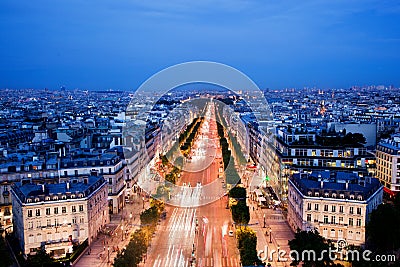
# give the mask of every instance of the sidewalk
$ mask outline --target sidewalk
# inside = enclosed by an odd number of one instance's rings
[[[264,209],[257,207],[257,202],[249,200],[250,218],[251,218],[249,223],[251,228],[257,233],[257,251],[263,250],[264,252],[268,248],[268,258],[272,250],[278,251],[278,245],[281,252],[282,251],[286,251],[286,255],[284,257],[287,261],[278,261],[277,251],[273,255],[273,261],[266,260],[266,263],[270,262],[274,266],[278,266],[283,267],[290,266],[290,260],[288,254],[290,250],[288,243],[288,241],[294,238],[294,234],[287,223],[287,222],[280,210]],[[264,215],[266,224],[264,229]],[[261,257],[266,257],[264,253]],[[271,231],[271,237],[270,234],[270,229]]]
[[[129,242],[130,234],[135,230],[140,228],[140,214],[143,209],[143,202],[140,196],[136,195],[135,194],[133,203],[128,203],[120,213],[111,215],[111,220],[107,227],[113,230],[114,235],[110,236],[105,234],[99,234],[98,238],[83,252],[83,254],[79,260],[74,266],[79,267],[95,267],[112,266],[112,263],[117,254],[117,249],[122,250]],[[149,207],[149,201],[147,200],[144,205],[145,209]],[[122,236],[122,232],[126,232],[124,236]],[[130,215],[132,212],[132,219],[130,219]],[[122,225],[123,229],[120,229]]]

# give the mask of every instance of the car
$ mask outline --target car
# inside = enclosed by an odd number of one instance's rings
[[[234,235],[233,229],[232,231],[231,229],[228,233],[229,236],[233,237]]]

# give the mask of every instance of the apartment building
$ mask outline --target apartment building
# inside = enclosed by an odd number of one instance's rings
[[[27,184],[15,183],[12,187],[12,202],[14,233],[18,240],[23,252],[24,256],[35,253],[39,249],[43,248],[54,258],[64,257],[68,253],[72,253],[73,245],[82,244],[86,239],[90,245],[97,236],[100,231],[109,221],[109,217],[107,205],[107,181],[101,176],[90,176],[77,181],[55,184]]]
[[[378,205],[382,203],[383,191],[383,186],[379,183],[378,179],[367,177],[369,178],[362,179],[353,173],[336,172],[322,171],[324,172],[299,173],[292,175],[289,180],[288,203],[288,222],[290,226],[294,231],[301,230],[316,230],[324,237],[333,241],[344,239],[347,243],[359,246],[365,244],[365,227],[369,219],[370,214]]]
[[[400,192],[400,135],[394,135],[389,139],[383,140],[377,145],[376,152],[376,157],[377,171],[376,176],[381,182],[385,186],[384,191],[392,195],[396,192]]]

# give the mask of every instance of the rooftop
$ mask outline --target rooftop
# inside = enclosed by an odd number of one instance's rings
[[[362,179],[354,173],[346,172],[336,172],[322,171],[324,172],[302,173],[297,173],[290,177],[290,180],[295,187],[305,196],[317,196],[333,198],[337,198],[361,200],[366,200],[376,192],[382,188],[382,186],[378,179],[369,177]]]
[[[12,190],[21,202],[26,203],[48,201],[55,201],[65,199],[75,199],[84,198],[88,196],[97,189],[101,187],[106,182],[102,176],[90,176],[84,181],[80,182],[49,184],[27,184],[21,185],[20,183],[16,183],[12,186]]]

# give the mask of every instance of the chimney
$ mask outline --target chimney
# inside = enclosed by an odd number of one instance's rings
[[[69,190],[70,188],[70,183],[68,182],[66,182],[66,189]]]
[[[345,189],[348,190],[348,181],[346,181],[345,185]]]
[[[324,184],[323,180],[321,180],[320,183],[320,188],[322,189]]]
[[[40,185],[42,186],[42,192],[45,193],[45,185],[44,184]]]

